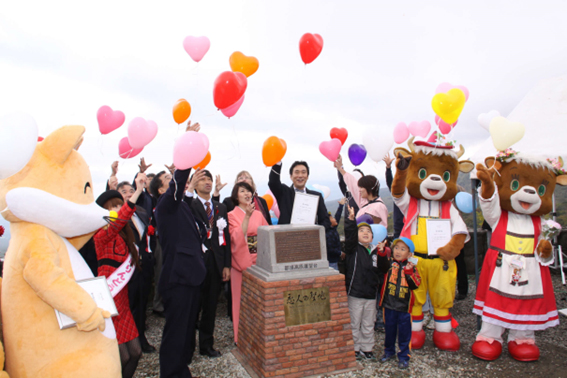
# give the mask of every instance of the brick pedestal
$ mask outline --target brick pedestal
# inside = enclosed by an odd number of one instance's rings
[[[243,277],[238,349],[234,354],[248,370],[252,370],[259,377],[289,378],[338,373],[359,369],[355,359],[347,297],[345,289],[344,276],[340,274],[330,276],[293,280],[266,282],[245,271]],[[330,295],[331,320],[317,323],[286,327],[284,311],[284,292],[291,290],[310,289],[328,286]]]

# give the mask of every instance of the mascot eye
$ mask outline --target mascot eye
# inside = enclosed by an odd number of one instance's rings
[[[542,184],[542,186],[541,184],[538,189],[538,193],[541,197],[542,196],[545,194],[546,190],[546,186]]]
[[[427,172],[425,168],[421,168],[418,172],[418,177],[423,180],[424,179],[426,178],[427,174]]]
[[[511,190],[516,191],[519,189],[519,185],[520,185],[518,180],[517,179],[513,179],[515,180],[512,180],[510,186],[511,186]]]
[[[450,178],[450,173],[449,171],[445,171],[443,175],[443,179],[445,182],[449,182]]]

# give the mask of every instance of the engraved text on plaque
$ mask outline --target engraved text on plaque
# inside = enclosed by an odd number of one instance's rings
[[[289,291],[284,291],[284,309],[286,326],[291,326],[322,322],[331,320],[329,287],[322,287],[317,288]]]
[[[321,259],[321,250],[319,234],[319,230],[307,230],[303,231],[295,231],[275,232],[275,247],[276,261],[277,263],[300,262],[311,260],[317,260]]]

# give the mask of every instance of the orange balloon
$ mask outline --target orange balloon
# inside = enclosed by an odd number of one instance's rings
[[[205,157],[200,163],[193,167],[193,169],[199,169],[197,168],[203,169],[210,163],[211,159],[211,155],[210,150]]]
[[[272,166],[281,161],[285,155],[287,148],[285,141],[275,136],[271,136],[264,142],[262,150],[262,155],[263,163],[267,166]]]
[[[231,68],[233,72],[239,72],[243,73],[247,77],[253,75],[257,71],[259,67],[259,63],[258,59],[252,56],[249,57],[238,51],[237,51],[230,55],[229,61]]]
[[[180,124],[186,121],[189,117],[191,113],[191,107],[189,103],[184,99],[181,99],[177,101],[177,102],[173,107],[173,117],[176,123]]]
[[[266,201],[268,208],[268,210],[271,210],[272,207],[274,202],[274,198],[268,193],[262,196]]]

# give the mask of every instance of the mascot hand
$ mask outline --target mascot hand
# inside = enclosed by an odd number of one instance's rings
[[[549,259],[551,256],[553,249],[551,244],[548,240],[542,239],[538,244],[537,251],[539,255],[542,259]]]
[[[402,171],[407,169],[409,166],[412,158],[411,156],[405,157],[403,157],[401,153],[398,153],[398,156],[396,160],[396,167],[397,169]]]
[[[441,259],[445,261],[449,261],[453,260],[457,257],[464,246],[465,241],[467,235],[463,234],[454,235],[449,243],[443,247],[439,248],[437,251],[437,253]]]
[[[84,322],[77,325],[78,330],[83,331],[89,332],[94,330],[98,328],[102,333],[105,329],[105,318],[110,318],[110,313],[100,308],[97,308],[90,318]]]
[[[476,167],[477,171],[477,175],[478,179],[482,182],[481,193],[481,197],[485,199],[489,199],[493,196],[495,189],[491,171],[482,164],[480,162]]]

